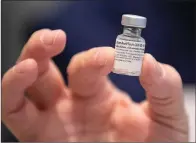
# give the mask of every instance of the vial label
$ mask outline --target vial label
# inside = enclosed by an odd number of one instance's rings
[[[137,42],[126,40],[117,39],[116,41],[115,48],[115,58],[113,72],[118,74],[122,74],[132,76],[139,76],[141,72],[142,63],[144,54],[145,47],[145,43],[143,42]]]

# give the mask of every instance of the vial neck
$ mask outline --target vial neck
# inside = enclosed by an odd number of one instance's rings
[[[128,36],[134,36],[138,37],[141,36],[141,30],[142,32],[141,28],[131,27],[127,27],[126,25],[123,29],[123,35]]]

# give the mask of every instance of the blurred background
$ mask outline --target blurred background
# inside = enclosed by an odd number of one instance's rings
[[[146,48],[146,52],[151,53],[155,58],[161,62],[169,64],[175,67],[182,77],[184,85],[185,103],[190,119],[190,141],[195,142],[195,65],[195,47],[196,35],[195,37],[196,4],[195,0],[126,0],[104,1],[99,0],[89,1],[80,0],[82,1],[2,1],[2,49],[2,75],[12,66],[14,65],[24,45],[27,41],[31,34],[37,30],[44,28],[59,29],[63,29],[67,34],[68,41],[66,48],[63,53],[55,57],[54,60],[64,77],[65,81],[67,81],[65,70],[72,56],[81,51],[100,46],[110,46],[114,47],[116,36],[122,32],[121,19],[122,14],[126,13],[139,15],[147,17],[147,27],[143,30],[142,35],[147,43]],[[145,99],[144,91],[140,85],[137,77],[133,77],[121,76],[110,73],[110,78],[119,88],[128,92],[135,101],[139,102]],[[2,124],[1,136],[3,141],[17,141],[7,128]]]

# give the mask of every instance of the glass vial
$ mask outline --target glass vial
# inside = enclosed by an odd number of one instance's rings
[[[114,64],[113,73],[120,74],[122,74],[132,76],[139,76],[141,72],[142,63],[145,49],[145,40],[141,37],[141,33],[142,29],[146,27],[147,19],[144,17],[139,16],[135,15],[124,14],[122,17],[121,23],[124,27],[123,29],[123,33],[117,36],[115,46],[115,59]]]

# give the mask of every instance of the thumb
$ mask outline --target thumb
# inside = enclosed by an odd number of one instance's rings
[[[185,131],[185,129],[187,133],[187,122],[185,109],[183,101],[183,94],[182,81],[180,76],[176,70],[172,67],[168,65],[157,62],[150,54],[146,54],[144,57],[142,72],[140,78],[140,82],[146,92],[148,101],[148,107],[150,115],[152,119],[159,123],[167,126],[173,128]],[[179,123],[184,125],[179,125]],[[178,126],[176,125],[178,122]]]

